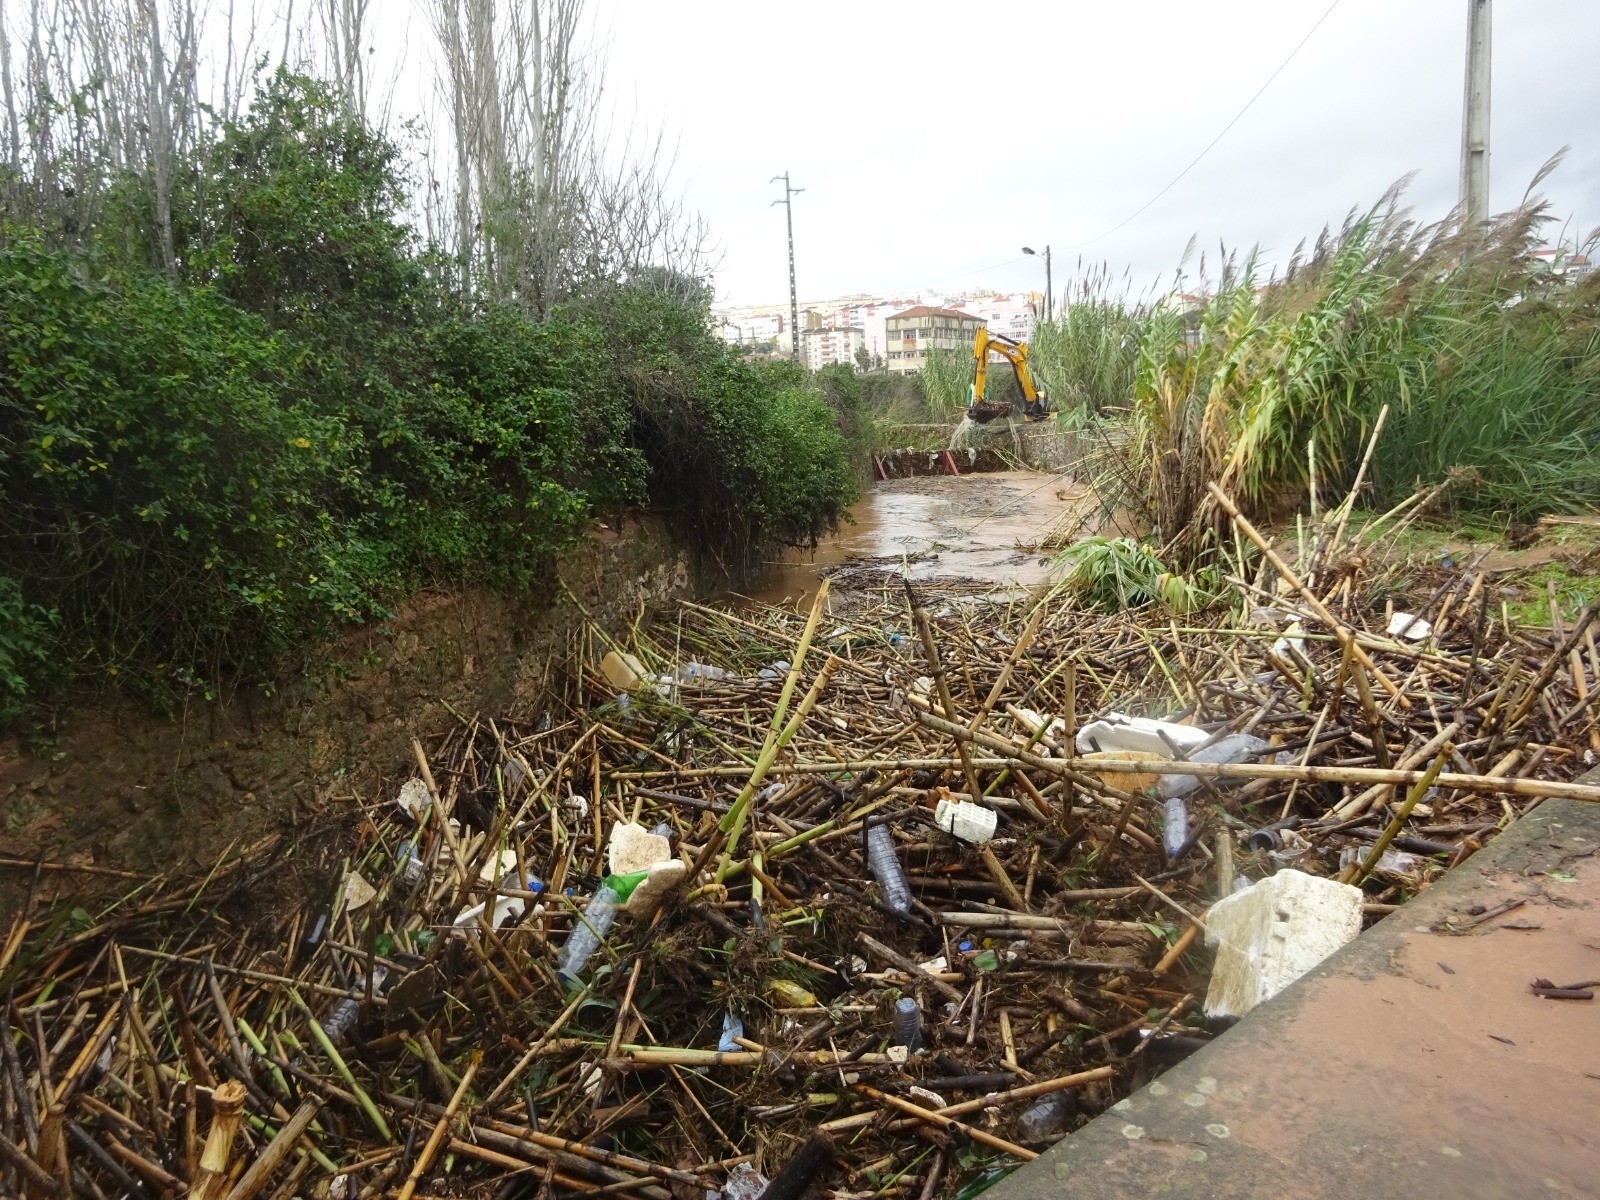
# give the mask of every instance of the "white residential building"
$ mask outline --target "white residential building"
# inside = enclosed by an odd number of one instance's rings
[[[853,326],[846,325],[807,330],[803,338],[804,361],[808,369],[814,371],[831,364],[842,363],[854,366],[857,352],[865,346],[865,337],[863,331]]]

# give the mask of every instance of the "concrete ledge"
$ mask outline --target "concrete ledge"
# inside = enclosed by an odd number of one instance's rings
[[[1127,1200],[1148,1197],[1442,1197],[1505,1200],[1600,1196],[1600,1001],[1544,1001],[1528,991],[1536,976],[1561,984],[1600,979],[1600,805],[1548,799],[1479,853],[1203,1049],[991,1189],[996,1200]],[[1481,919],[1512,900],[1518,906]]]

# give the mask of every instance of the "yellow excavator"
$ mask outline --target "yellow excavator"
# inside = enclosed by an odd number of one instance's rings
[[[1023,414],[1026,420],[1035,422],[1047,419],[1050,414],[1045,390],[1036,384],[1028,365],[1028,345],[1003,335],[991,334],[985,326],[976,331],[973,353],[976,361],[975,376],[969,393],[968,414],[975,422],[984,423],[1007,414],[1011,409],[1010,402],[985,400],[990,353],[999,355],[1012,366],[1023,400]]]

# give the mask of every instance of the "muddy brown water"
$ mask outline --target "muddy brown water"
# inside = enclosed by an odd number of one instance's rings
[[[1090,488],[1054,474],[1029,471],[1007,471],[958,476],[928,476],[889,480],[873,484],[849,515],[848,522],[813,551],[795,551],[769,564],[742,595],[759,602],[775,604],[807,602],[826,573],[845,565],[875,565],[898,571],[902,566],[912,580],[947,578],[1023,588],[1047,580],[1050,560],[1040,551],[1047,534],[1060,522],[1081,516],[1091,501]]]

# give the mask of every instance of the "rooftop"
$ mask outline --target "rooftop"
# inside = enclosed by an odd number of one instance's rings
[[[891,314],[888,319],[894,319],[930,316],[982,321],[982,317],[977,317],[973,314],[954,309],[919,305],[898,313]]]

